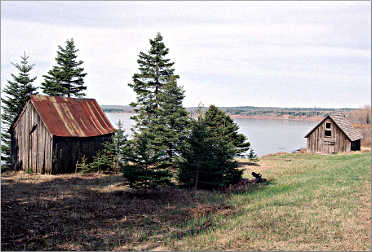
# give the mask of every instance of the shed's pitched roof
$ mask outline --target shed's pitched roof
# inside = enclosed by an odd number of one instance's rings
[[[328,118],[330,118],[341,130],[348,137],[350,141],[354,141],[362,138],[362,136],[360,132],[352,126],[352,124],[343,114],[339,113],[335,113],[333,114],[329,114],[311,130],[305,137],[306,138],[320,125]]]
[[[41,118],[45,125],[52,135],[66,137],[89,137],[109,134],[114,132],[115,130],[96,101],[95,99],[75,98],[70,98],[55,96],[32,95],[30,98],[31,102],[40,115]]]

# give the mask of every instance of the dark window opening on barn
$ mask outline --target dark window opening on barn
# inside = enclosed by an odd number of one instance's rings
[[[39,124],[35,124],[35,126],[34,124],[30,132],[29,131],[29,135],[30,135],[34,132],[38,125]]]
[[[331,123],[326,123],[326,128],[329,129],[331,128]]]
[[[327,137],[331,137],[331,135],[332,135],[330,130],[325,130],[325,136]]]

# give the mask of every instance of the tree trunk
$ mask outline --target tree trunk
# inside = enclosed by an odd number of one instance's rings
[[[195,181],[194,190],[197,190],[198,185],[199,173],[199,169],[200,171],[199,166],[197,166],[196,174]]]

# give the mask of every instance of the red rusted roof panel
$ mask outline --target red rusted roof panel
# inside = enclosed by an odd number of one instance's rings
[[[105,115],[101,108],[97,103],[95,99],[70,98],[55,96],[31,95],[31,102],[39,113],[46,126],[52,135],[68,137],[89,137],[109,134],[114,132],[115,130]]]

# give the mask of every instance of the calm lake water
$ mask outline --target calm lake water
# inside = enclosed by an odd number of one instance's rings
[[[267,154],[279,152],[292,152],[298,149],[306,147],[306,140],[304,137],[316,124],[316,122],[306,121],[276,120],[243,119],[233,119],[240,127],[239,132],[247,136],[248,140],[256,153],[260,156]],[[125,113],[106,113],[107,117],[116,128],[118,120],[122,121],[126,134],[130,135],[131,133],[130,128],[135,124],[130,118],[131,114]]]

